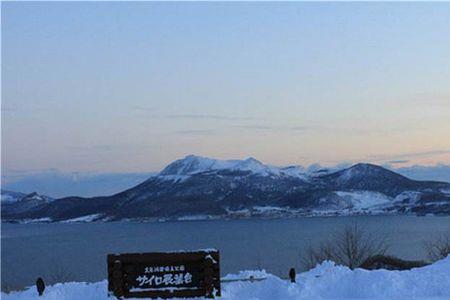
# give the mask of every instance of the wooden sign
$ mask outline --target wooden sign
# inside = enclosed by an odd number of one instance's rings
[[[199,297],[206,297],[213,298],[221,295],[220,284],[220,267],[219,252],[216,250],[198,250],[200,251],[184,252],[146,253],[124,254],[111,254],[107,256],[108,272],[108,295],[113,295],[119,298],[125,297],[146,298]]]

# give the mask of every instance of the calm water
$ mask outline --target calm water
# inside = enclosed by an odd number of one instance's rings
[[[240,270],[263,268],[272,273],[285,276],[290,267],[300,268],[300,258],[303,252],[309,245],[314,244],[327,237],[329,233],[344,225],[355,221],[361,226],[375,233],[389,236],[391,245],[390,253],[405,259],[420,259],[425,257],[423,245],[426,240],[436,235],[450,231],[450,217],[377,216],[366,217],[336,217],[287,219],[283,220],[246,220],[146,223],[39,224],[2,224],[1,233],[1,264],[2,282],[10,287],[17,288],[33,284],[38,276],[42,276],[47,281],[97,281],[106,278],[106,257],[107,253],[165,251],[185,249],[216,248],[221,251],[222,275]]]

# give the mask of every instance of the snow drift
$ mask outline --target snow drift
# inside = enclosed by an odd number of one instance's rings
[[[297,276],[297,284],[260,271],[253,272],[249,271],[242,272],[236,275],[229,275],[223,279],[249,278],[251,275],[258,279],[265,276],[266,280],[253,282],[242,282],[236,281],[222,284],[222,300],[240,300],[244,299],[259,300],[330,299],[390,299],[394,300],[429,299],[438,300],[450,299],[450,256],[429,266],[405,271],[395,271],[379,270],[369,271],[360,269],[352,270],[346,267],[338,266],[331,262],[325,262],[313,269]],[[107,296],[107,281],[96,283],[71,283],[57,284],[46,289],[43,297],[38,297],[36,290],[33,286],[27,290],[8,294],[1,293],[1,300],[30,300],[34,299],[51,300],[111,300]]]

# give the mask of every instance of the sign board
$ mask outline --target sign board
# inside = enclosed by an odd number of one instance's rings
[[[116,254],[111,254],[107,256],[108,271],[108,294],[113,295],[119,298],[123,297],[128,298],[134,297],[139,298],[202,297],[209,297],[220,296],[220,269],[219,252],[216,250],[198,250],[200,251],[184,252],[142,253]]]

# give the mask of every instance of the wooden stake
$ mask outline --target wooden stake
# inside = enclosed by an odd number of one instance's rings
[[[45,285],[44,281],[40,276],[36,281],[36,286],[39,296],[42,296],[45,289]]]
[[[296,272],[294,268],[291,268],[289,272],[289,276],[292,283],[295,283],[296,281]]]

